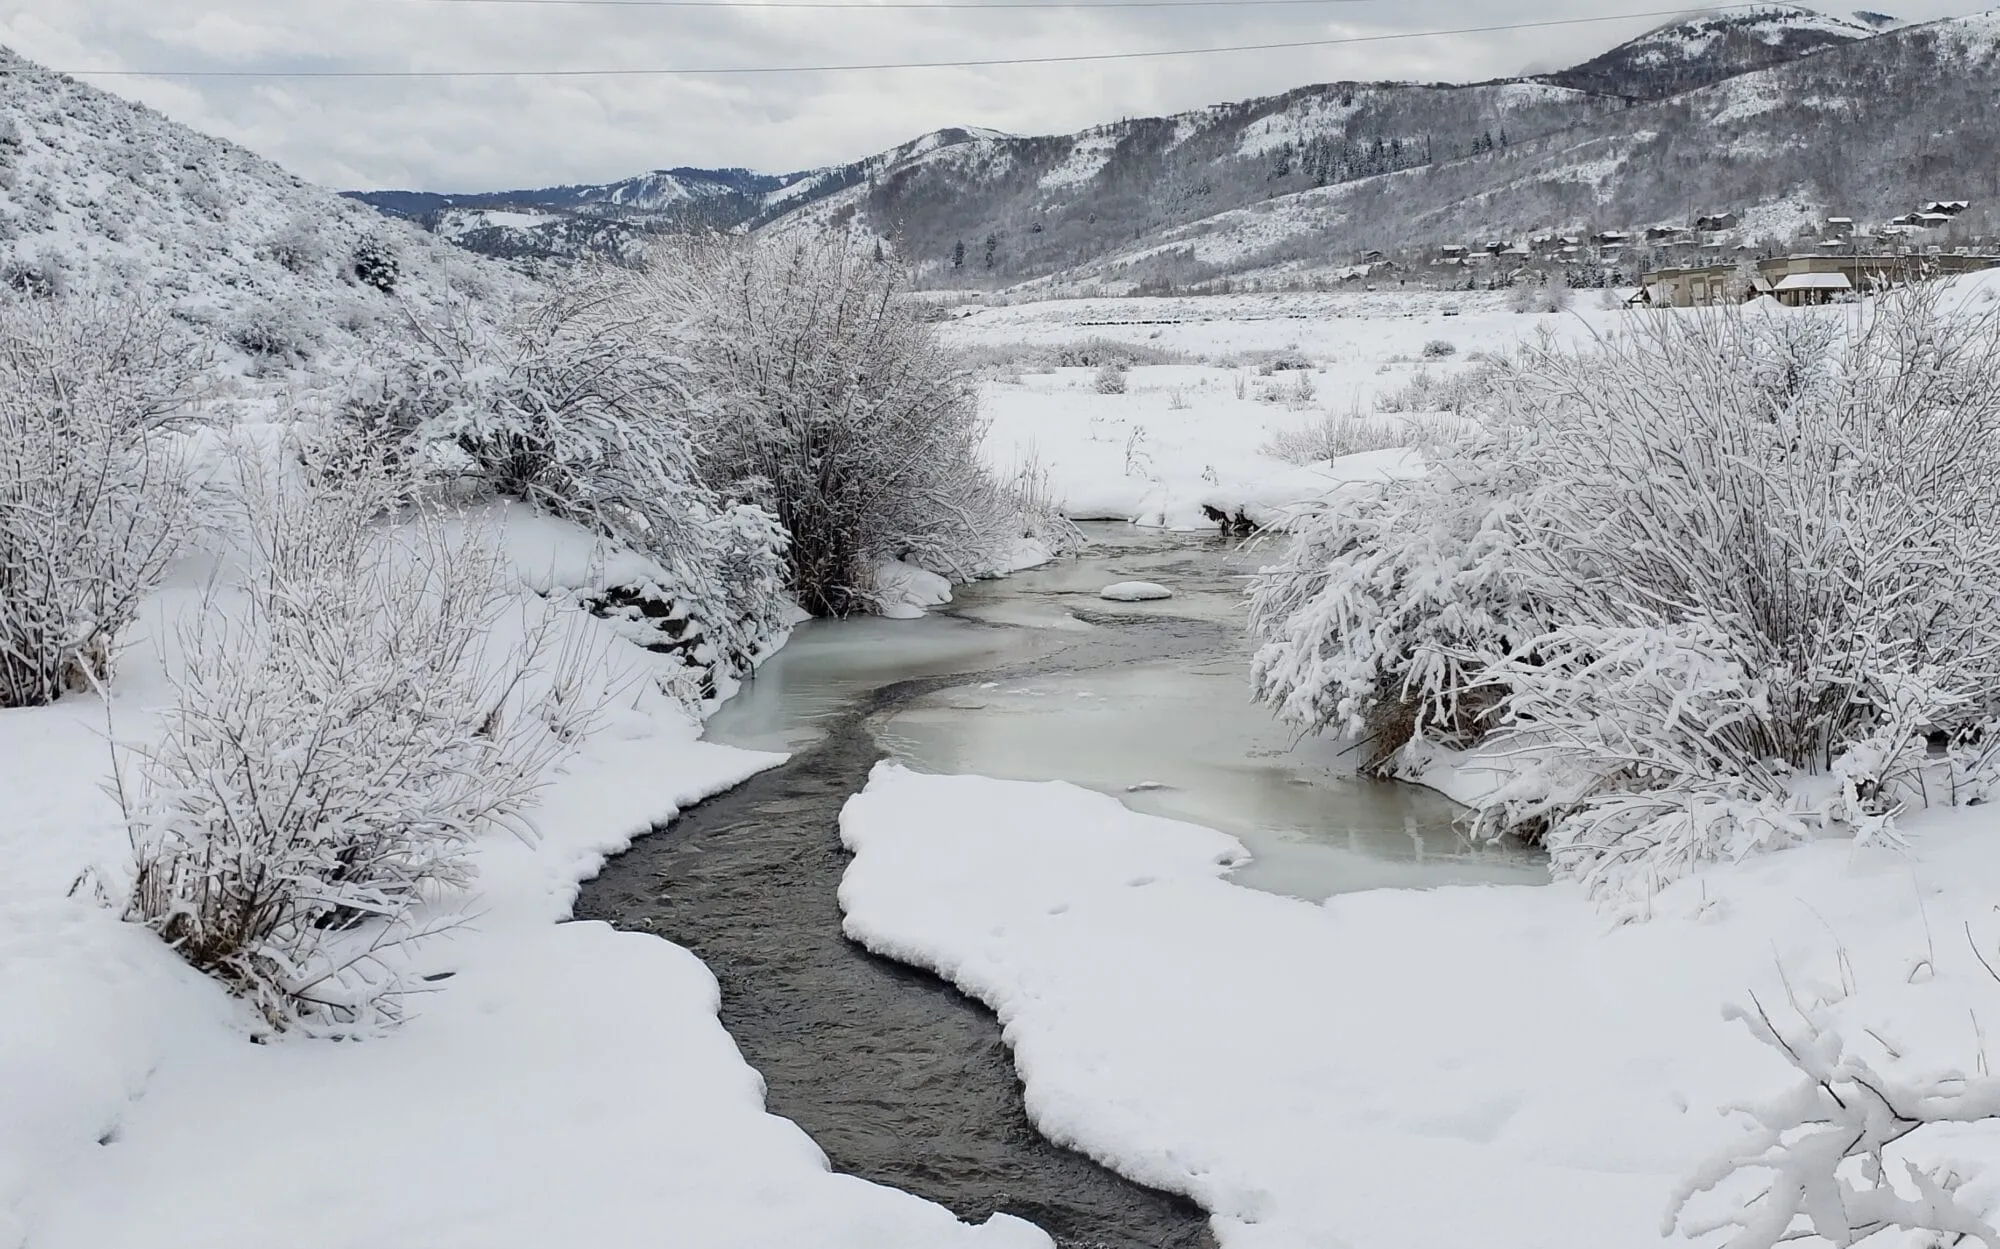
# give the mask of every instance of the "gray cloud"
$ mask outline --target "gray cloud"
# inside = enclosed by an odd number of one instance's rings
[[[1288,51],[1044,66],[721,77],[265,80],[107,78],[96,81],[198,128],[223,135],[329,186],[471,190],[611,180],[655,167],[741,165],[775,172],[846,161],[946,125],[976,125],[1018,133],[1060,133],[1119,118],[1159,114],[1334,80],[1470,81],[1571,64],[1657,23],[1658,19]],[[424,0],[33,0],[32,8],[0,5],[0,42],[55,69],[582,69],[979,59],[1331,38],[1578,17],[1665,7],[1654,0],[1547,0],[1499,8],[1488,0],[1372,1],[1289,8],[1099,11],[843,11],[596,8],[432,3]],[[1974,11],[1966,0],[1916,0],[1895,10],[1912,21]]]

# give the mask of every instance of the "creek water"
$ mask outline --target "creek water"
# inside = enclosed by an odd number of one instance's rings
[[[840,808],[883,756],[921,770],[1072,782],[1114,794],[1138,810],[1204,823],[1239,836],[1254,855],[1236,883],[1315,901],[1354,889],[1480,882],[1534,884],[1547,874],[1531,855],[1468,846],[1453,826],[1453,807],[1426,790],[1355,780],[1350,760],[1318,741],[1300,743],[1249,700],[1241,610],[1243,584],[1264,556],[1205,539],[1094,525],[1086,558],[962,590],[950,613],[912,621],[810,622],[708,726],[710,739],[794,753],[791,761],[699,806],[614,860],[583,890],[576,913],[683,943],[710,965],[722,986],[722,1021],[766,1083],[769,1110],[799,1122],[838,1169],[930,1197],[974,1222],[1000,1210],[1038,1223],[1066,1249],[1165,1249],[1212,1244],[1202,1212],[1185,1199],[1144,1189],[1040,1136],[1027,1120],[1006,1045],[991,1013],[933,977],[869,955],[841,937],[836,890],[847,860],[836,831]],[[1103,585],[1137,578],[1172,586],[1175,599],[1129,606],[1097,599]]]

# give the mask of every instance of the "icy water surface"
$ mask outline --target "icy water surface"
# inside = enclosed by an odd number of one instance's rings
[[[1273,552],[1239,549],[1217,539],[1097,524],[1089,557],[961,590],[950,615],[909,622],[811,623],[709,727],[710,739],[762,749],[791,749],[814,738],[823,719],[852,707],[857,696],[898,681],[1009,665],[1009,677],[963,681],[898,698],[868,721],[883,754],[920,770],[1027,780],[1065,780],[1114,795],[1136,810],[1213,826],[1244,840],[1254,859],[1233,878],[1242,885],[1314,901],[1360,889],[1471,883],[1540,883],[1546,871],[1532,855],[1470,846],[1457,831],[1453,804],[1428,790],[1358,780],[1337,747],[1318,740],[1299,741],[1249,697],[1242,593],[1246,578]],[[1157,604],[1111,604],[1096,597],[1105,584],[1134,579],[1166,583],[1177,597]]]
[[[973,1222],[1000,1210],[1038,1223],[1065,1249],[1189,1249],[1213,1246],[1203,1213],[1188,1200],[1143,1188],[1043,1138],[1029,1123],[1001,1029],[988,1011],[934,977],[870,955],[842,938],[836,892],[848,859],[838,842],[838,812],[884,754],[924,770],[1071,781],[1115,794],[1137,809],[1206,823],[1242,837],[1257,859],[1235,877],[1241,884],[1310,899],[1377,885],[1539,881],[1543,871],[1527,856],[1474,851],[1452,829],[1450,805],[1423,790],[1354,781],[1349,763],[1316,742],[1298,746],[1249,700],[1240,611],[1242,579],[1259,561],[1216,542],[1099,525],[1090,558],[963,591],[951,615],[909,622],[810,623],[709,726],[709,738],[752,748],[795,750],[792,761],[697,807],[613,861],[583,889],[576,914],[683,943],[714,969],[722,988],[721,1020],[766,1081],[769,1110],[799,1122],[840,1170],[932,1198]],[[1104,584],[1136,579],[1166,583],[1179,597],[1161,604],[1111,605],[1096,598]]]

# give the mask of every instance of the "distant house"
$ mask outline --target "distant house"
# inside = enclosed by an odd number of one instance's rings
[[[1829,303],[1862,291],[1906,285],[1927,279],[2000,267],[2000,258],[1959,255],[1877,255],[1797,255],[1766,260],[1758,267],[1762,276],[1770,281],[1773,293],[1784,304],[1795,306]]]
[[[1442,245],[1439,249],[1439,255],[1447,260],[1454,259],[1462,259],[1469,253],[1469,248],[1463,245],[1454,245]]]
[[[1830,237],[1844,238],[1853,235],[1855,228],[1854,218],[1843,216],[1831,216],[1826,219],[1824,233]]]
[[[1715,214],[1706,214],[1696,217],[1693,224],[1695,230],[1707,233],[1720,232],[1735,229],[1740,223],[1740,216],[1732,211]]]
[[[1919,214],[1952,217],[1958,216],[1970,207],[1970,202],[1965,200],[1937,200],[1924,205],[1918,210]]]
[[[1631,241],[1632,236],[1628,233],[1620,231],[1602,231],[1592,236],[1592,241],[1602,247],[1613,248],[1622,247]]]
[[[1793,306],[1832,302],[1854,291],[1853,280],[1844,272],[1806,272],[1790,274],[1778,280],[1772,287],[1773,294],[1782,303]]]
[[[1714,265],[1665,269],[1642,274],[1640,293],[1634,300],[1661,307],[1682,307],[1705,306],[1730,302],[1730,290],[1738,275],[1736,265]]]

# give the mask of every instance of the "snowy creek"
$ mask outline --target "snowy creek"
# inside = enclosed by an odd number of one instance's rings
[[[949,611],[916,621],[809,622],[709,724],[710,740],[792,754],[790,761],[694,808],[609,863],[582,891],[575,914],[675,940],[704,960],[721,983],[721,1020],[766,1082],[768,1108],[805,1128],[837,1169],[922,1195],[975,1222],[998,1210],[1036,1222],[1067,1249],[1161,1249],[1212,1244],[1202,1211],[1186,1199],[1147,1190],[1042,1137],[1029,1122],[999,1024],[985,1008],[932,976],[871,955],[843,938],[836,892],[848,858],[839,841],[838,813],[885,756],[921,771],[1067,781],[1115,795],[1136,810],[1201,823],[1238,836],[1254,855],[1235,883],[1315,901],[1353,890],[1481,882],[1535,884],[1547,876],[1533,856],[1467,846],[1448,802],[1426,790],[1357,780],[1335,745],[1295,737],[1250,700],[1241,590],[1269,551],[1241,550],[1216,538],[1093,524],[1085,557],[961,590]],[[1102,586],[1136,578],[1172,587],[1171,601],[1115,605],[1096,597]]]

